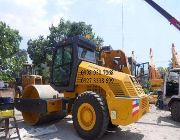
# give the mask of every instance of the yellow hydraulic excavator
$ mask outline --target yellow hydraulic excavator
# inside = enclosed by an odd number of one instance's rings
[[[178,53],[177,52],[174,44],[172,44],[172,68],[180,68],[180,58],[178,57]]]
[[[163,84],[163,79],[162,79],[160,74],[158,70],[156,68],[154,62],[154,57],[153,52],[151,47],[150,50],[150,57],[149,72],[149,81],[151,85],[151,88],[154,90],[156,90],[160,88]]]
[[[50,119],[63,118],[70,113],[72,114],[73,124],[77,132],[82,138],[90,140],[100,138],[104,133],[107,128],[111,125],[115,126],[122,125],[127,125],[137,121],[149,110],[149,105],[147,96],[134,76],[113,70],[109,68],[97,65],[95,55],[95,44],[81,36],[74,36],[76,37],[69,38],[57,44],[54,53],[51,76],[51,85],[30,85],[25,88],[22,98],[15,99],[15,105],[17,109],[21,111],[25,122],[34,125]]]

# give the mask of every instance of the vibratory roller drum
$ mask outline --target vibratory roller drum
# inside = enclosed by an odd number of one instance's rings
[[[16,99],[15,101],[15,105],[17,109],[21,111],[25,122],[32,125],[35,125],[40,123],[49,121],[57,119],[61,119],[65,117],[66,116],[66,112],[64,108],[63,101],[62,97],[59,96],[62,94],[60,94],[49,85],[31,85],[27,87],[26,87],[24,91],[23,95],[21,99]]]

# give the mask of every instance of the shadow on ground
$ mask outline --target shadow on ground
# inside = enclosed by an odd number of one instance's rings
[[[142,140],[144,136],[143,134],[136,133],[132,132],[129,130],[125,131],[121,131],[121,130],[119,127],[116,131],[112,132],[106,132],[104,136],[103,135],[102,140],[121,140],[119,139],[126,140]]]
[[[150,122],[143,122],[139,121],[141,122],[135,122],[138,124],[145,124],[150,125],[161,126],[165,126],[175,128],[180,128],[180,122],[177,122],[173,120],[171,116],[164,116],[166,117],[159,116],[156,121],[156,123]]]
[[[177,122],[173,120],[171,116],[167,116],[163,117],[161,116],[159,117],[158,118],[157,123],[165,122],[171,125],[169,125],[169,126],[177,128],[180,128],[180,122]]]
[[[69,119],[65,118],[65,119],[58,121],[53,122],[46,124],[40,125],[42,126],[41,127],[45,127],[53,124],[57,127],[58,131],[58,132],[46,135],[36,137],[32,138],[34,140],[60,140],[82,140],[78,135],[75,130],[72,123],[72,120],[68,118]],[[126,140],[142,140],[144,136],[143,134],[140,134],[132,132],[128,130],[127,131],[123,131],[119,128],[117,128],[116,131],[107,131],[101,139],[104,140],[117,140],[121,139]],[[27,130],[27,131],[31,129],[32,127],[26,124],[21,120],[19,120],[18,123],[20,129],[23,128]],[[31,138],[27,137],[23,138],[26,139],[31,140]],[[33,126],[35,128],[40,127],[40,126]]]

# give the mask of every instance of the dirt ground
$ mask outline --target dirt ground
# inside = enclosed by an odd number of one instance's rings
[[[157,109],[154,105],[151,105],[150,112],[145,115],[137,122],[128,126],[119,126],[119,127],[116,131],[110,132],[106,132],[104,136],[101,138],[104,140],[134,140],[180,140],[180,123],[172,120],[171,116],[169,111],[165,111]],[[39,127],[43,127],[45,128],[53,124],[55,125],[58,130],[57,132],[46,135],[35,137],[25,137],[21,139],[26,140],[81,140],[81,138],[76,133],[72,123],[71,117],[68,117],[64,119],[53,123],[46,124],[42,126],[37,126]],[[20,130],[23,128],[28,131],[32,128],[37,128],[35,127],[29,126],[25,124],[20,113],[21,112],[16,111],[16,116],[18,124]],[[0,135],[0,139],[2,139],[1,137],[2,133],[1,131]]]

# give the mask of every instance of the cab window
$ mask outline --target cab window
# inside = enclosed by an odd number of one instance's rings
[[[65,47],[61,47],[57,49],[54,60],[53,69],[53,83],[57,86],[68,86],[70,81],[71,72],[72,68],[72,48],[71,46],[67,46]]]
[[[95,52],[91,50],[81,47],[78,47],[78,57],[81,59],[86,60],[91,62],[95,62],[96,61],[95,56]]]

